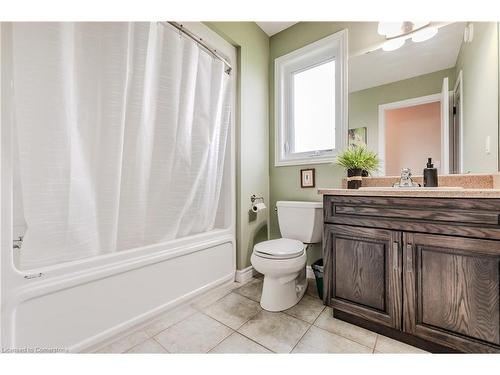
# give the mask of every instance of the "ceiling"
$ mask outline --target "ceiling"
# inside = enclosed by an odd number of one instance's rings
[[[256,22],[257,25],[269,36],[271,36],[295,24],[299,22]]]
[[[343,28],[349,28],[349,92],[357,91],[390,83],[450,68],[455,66],[463,38],[463,34],[466,22],[458,22],[447,24],[443,23],[439,24],[439,31],[436,36],[426,41],[418,43],[407,40],[404,46],[394,51],[386,52],[380,48],[385,38],[377,33],[378,22],[346,22],[338,24]],[[255,22],[269,37],[299,22]]]
[[[369,53],[353,54],[349,57],[349,91],[353,92],[390,83],[449,68],[454,67],[458,56],[463,38],[463,34],[466,23],[462,22],[456,22],[439,28],[438,35],[426,41],[418,43],[407,40],[404,46],[394,51],[386,52],[381,49],[377,49]]]

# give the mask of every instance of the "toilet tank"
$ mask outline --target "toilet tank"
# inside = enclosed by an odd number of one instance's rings
[[[296,239],[304,243],[316,243],[321,242],[323,225],[322,202],[281,201],[276,202],[279,226],[282,238]]]

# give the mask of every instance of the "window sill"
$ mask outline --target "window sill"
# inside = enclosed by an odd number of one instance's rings
[[[291,159],[275,161],[274,166],[277,167],[286,166],[305,165],[322,164],[326,164],[335,162],[335,157],[333,156],[330,156],[326,157],[313,157],[297,159]]]

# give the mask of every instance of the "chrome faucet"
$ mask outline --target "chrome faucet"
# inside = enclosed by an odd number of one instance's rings
[[[393,187],[416,187],[420,186],[420,184],[413,182],[411,176],[412,176],[411,169],[409,168],[403,168],[401,171],[400,181],[393,184]]]

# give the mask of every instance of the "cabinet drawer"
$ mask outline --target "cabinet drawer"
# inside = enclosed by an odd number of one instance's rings
[[[325,222],[330,223],[385,227],[390,229],[420,231],[427,231],[435,233],[441,233],[439,226],[466,226],[472,229],[456,230],[450,234],[478,237],[500,237],[500,199],[469,199],[447,198],[426,198],[376,197],[332,196],[324,196],[324,205]],[[474,233],[474,228],[481,233]]]

